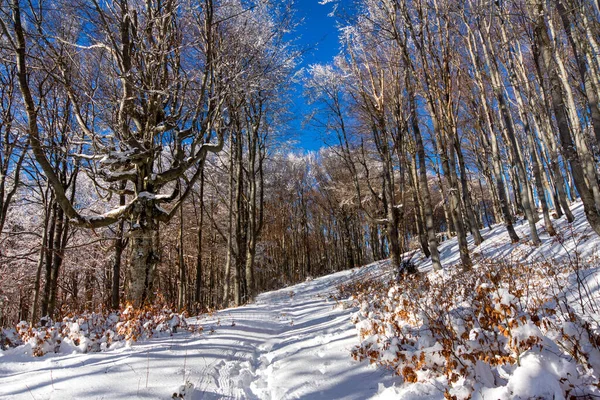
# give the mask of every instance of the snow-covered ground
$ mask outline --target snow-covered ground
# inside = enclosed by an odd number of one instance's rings
[[[349,352],[357,343],[356,331],[349,318],[353,310],[330,298],[339,284],[352,280],[381,275],[385,269],[378,264],[338,273],[277,291],[260,295],[253,305],[225,310],[195,322],[204,328],[204,333],[179,333],[167,338],[158,338],[136,343],[129,347],[106,352],[86,354],[50,354],[37,358],[22,353],[23,347],[0,353],[0,399],[166,399],[183,390],[179,387],[189,384],[185,392],[185,399],[215,399],[230,398],[253,399],[364,399],[374,396],[384,384],[389,387],[395,379],[387,372],[353,360]]]
[[[418,387],[399,389],[403,381],[388,371],[351,358],[350,353],[358,343],[357,331],[349,319],[357,309],[351,306],[351,301],[336,301],[333,296],[340,284],[390,275],[384,263],[375,263],[368,266],[327,276],[284,289],[260,295],[254,304],[222,311],[190,322],[204,328],[200,333],[181,332],[169,337],[141,341],[130,346],[98,353],[48,354],[42,357],[32,357],[23,346],[0,353],[0,399],[169,399],[175,394],[188,399],[213,399],[230,398],[253,399],[363,399],[376,397],[385,398],[428,398],[422,393],[409,394]],[[510,244],[502,226],[482,230],[486,242],[474,250],[475,257],[515,259],[548,259],[574,257],[588,258],[600,249],[600,241],[586,224],[581,204],[576,204],[573,210],[578,220],[570,227],[562,218],[555,227],[566,238],[562,242],[541,232],[543,245],[537,248],[524,243],[516,245]],[[445,266],[458,262],[458,250],[455,239],[442,244],[441,253]],[[522,224],[516,227],[522,238],[526,240],[527,224]],[[427,271],[431,265],[417,257],[421,270]],[[574,231],[576,240],[569,238]]]
[[[468,241],[474,265],[482,258],[496,260],[527,262],[556,261],[563,263],[578,256],[581,261],[595,256],[600,258],[600,238],[592,229],[586,219],[582,203],[578,200],[570,207],[576,221],[569,225],[565,216],[551,221],[558,235],[551,238],[545,230],[543,218],[536,224],[541,242],[541,246],[532,246],[529,241],[529,227],[527,221],[521,220],[516,222],[515,229],[521,240],[518,244],[512,244],[504,225],[500,224],[494,225],[490,229],[486,228],[480,230],[485,241],[475,248],[472,236],[468,235]],[[444,267],[449,267],[460,262],[460,257],[457,240],[453,239],[441,243],[439,248],[441,259]],[[431,271],[431,261],[422,259],[420,251],[415,259],[421,271]]]
[[[428,279],[412,279],[378,289],[372,284],[356,300],[362,307],[353,317],[361,334],[361,346],[354,352],[361,357],[392,369],[404,377],[378,394],[377,399],[430,400],[461,399],[500,400],[600,398],[600,238],[587,223],[581,203],[577,202],[571,207],[576,220],[569,225],[564,217],[553,221],[557,236],[548,236],[541,220],[537,225],[542,244],[534,247],[529,241],[527,224],[522,222],[515,227],[522,241],[511,244],[505,227],[497,226],[482,231],[485,241],[477,247],[469,240],[474,269],[469,274],[451,266],[459,262],[458,246],[455,239],[445,242],[439,247],[445,269],[431,273],[431,262],[418,254],[413,259],[422,271],[428,272]]]

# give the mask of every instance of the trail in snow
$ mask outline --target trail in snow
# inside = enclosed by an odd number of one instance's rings
[[[375,263],[368,266],[323,277],[291,287],[259,295],[254,304],[221,311],[210,317],[189,321],[205,328],[202,334],[179,333],[169,338],[158,338],[134,344],[132,347],[91,354],[49,354],[40,358],[33,358],[21,347],[0,353],[0,399],[168,399],[175,393],[185,393],[185,399],[365,399],[373,397],[406,398],[430,398],[419,391],[419,385],[397,388],[398,379],[389,372],[350,359],[350,350],[358,343],[357,332],[349,317],[355,310],[349,301],[338,303],[330,298],[340,283],[386,275],[390,273],[383,263]],[[543,243],[539,248],[527,244],[528,228],[524,223],[515,226],[523,241],[518,244],[511,244],[503,226],[499,225],[481,231],[486,239],[478,248],[469,240],[474,259],[489,258],[526,261],[555,259],[565,263],[574,256],[584,260],[597,254],[600,248],[600,240],[591,230],[585,219],[581,203],[575,203],[572,209],[577,219],[571,226],[563,219],[554,221],[556,229],[567,238],[562,242],[544,232],[542,222],[538,223]],[[453,238],[440,245],[443,264],[447,267],[459,262],[458,244]],[[423,272],[431,270],[431,262],[418,254],[413,258]]]
[[[358,343],[356,331],[349,318],[353,310],[330,298],[340,283],[386,274],[380,263],[362,268],[341,272],[284,289],[259,295],[254,304],[218,312],[214,316],[190,322],[200,324],[205,329],[202,334],[181,333],[169,338],[157,338],[118,350],[92,354],[48,355],[38,359],[18,353],[18,349],[0,353],[0,399],[168,399],[186,383],[185,399],[292,399],[299,398],[322,399],[364,399],[375,395],[383,384],[390,387],[395,379],[389,373],[350,359],[350,349]]]

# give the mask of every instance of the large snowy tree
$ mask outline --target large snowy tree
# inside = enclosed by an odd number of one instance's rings
[[[268,43],[276,26],[263,24],[273,12],[267,5],[233,0],[206,0],[199,2],[183,0],[147,1],[126,0],[104,1],[95,0],[39,2],[3,1],[1,24],[4,41],[13,49],[28,124],[29,138],[35,158],[52,187],[58,203],[69,219],[79,225],[94,229],[126,220],[131,248],[128,300],[138,307],[151,299],[154,269],[158,259],[159,223],[169,221],[200,176],[207,155],[221,150],[230,124],[227,104],[235,103],[234,96],[260,89],[254,82],[259,79],[260,59],[246,45],[253,43]],[[48,156],[46,138],[52,133],[44,131],[39,120],[39,107],[43,104],[44,90],[48,85],[59,85],[67,98],[63,117],[73,122],[67,151],[69,162],[78,161],[96,184],[98,192],[104,196],[126,196],[125,204],[100,210],[84,210],[69,197]],[[264,38],[252,38],[236,35],[239,25],[255,23],[272,28],[260,30]],[[258,50],[268,52],[268,46],[261,46]],[[167,210],[161,206],[171,203]],[[263,20],[254,17],[258,12]]]

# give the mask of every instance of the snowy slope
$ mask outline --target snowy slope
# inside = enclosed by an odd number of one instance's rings
[[[481,258],[493,260],[538,262],[547,261],[564,263],[577,256],[581,261],[600,256],[600,239],[587,222],[581,201],[572,204],[571,210],[575,218],[574,224],[569,224],[564,216],[559,219],[551,219],[558,236],[550,237],[545,230],[543,218],[536,224],[540,238],[542,242],[540,246],[532,246],[529,241],[529,226],[525,220],[518,221],[515,225],[515,229],[520,238],[520,242],[512,245],[504,224],[493,225],[491,229],[485,228],[480,231],[485,241],[478,246],[474,246],[472,235],[467,237],[473,262],[477,263]],[[457,240],[453,239],[441,243],[439,249],[443,267],[450,267],[460,262],[460,258]],[[414,259],[419,266],[420,271],[431,271],[431,261],[423,259],[420,252]]]
[[[599,398],[598,381],[600,366],[600,240],[586,221],[582,204],[578,202],[571,207],[576,220],[569,225],[564,217],[553,222],[557,235],[552,237],[547,234],[541,220],[537,225],[542,244],[534,247],[528,240],[529,229],[526,223],[520,222],[515,228],[521,239],[519,243],[511,244],[504,225],[482,230],[485,241],[477,247],[469,236],[470,251],[474,264],[473,273],[463,274],[452,266],[459,262],[458,246],[455,239],[442,243],[440,247],[444,270],[431,273],[431,262],[418,253],[413,259],[422,271],[429,271],[428,287],[420,293],[418,280],[411,289],[411,282],[401,282],[376,299],[372,292],[356,315],[357,329],[367,328],[361,339],[361,349],[369,351],[371,360],[400,371],[403,366],[411,366],[410,354],[424,355],[424,359],[417,358],[419,368],[412,369],[416,383],[404,383],[402,378],[379,393],[376,399],[413,400],[422,399],[441,400],[454,396],[458,399],[501,400]],[[434,373],[438,366],[447,365],[441,354],[449,348],[453,348],[455,359],[464,360],[467,370],[450,383],[447,375]],[[515,356],[512,362],[495,362],[502,354]],[[477,350],[480,345],[493,358],[487,358]],[[476,282],[475,289],[465,291],[469,281]],[[490,325],[489,315],[502,315]],[[370,328],[374,325],[386,328],[375,332]],[[444,335],[453,339],[441,346]],[[397,347],[399,338],[408,342]],[[405,296],[419,299],[413,302],[407,301]],[[451,370],[461,371],[457,363]],[[514,278],[506,278],[512,269]],[[467,355],[475,356],[470,364]],[[481,311],[487,303],[491,308]]]
[[[315,399],[364,399],[378,393],[380,383],[390,386],[395,379],[386,372],[351,359],[350,350],[357,342],[356,330],[350,320],[352,311],[329,297],[340,283],[382,274],[381,263],[338,273],[288,288],[260,295],[255,303],[244,307],[225,310],[198,322],[205,330],[200,334],[179,333],[170,338],[160,338],[134,344],[130,347],[102,353],[58,355],[49,354],[37,359],[20,353],[20,348],[0,353],[0,399],[168,399],[187,382],[193,386],[187,388],[185,399],[219,399],[223,398],[276,399],[308,398]]]
[[[375,263],[368,266],[327,276],[284,289],[260,295],[253,305],[225,310],[190,323],[199,325],[205,330],[201,333],[180,333],[168,338],[158,338],[136,343],[129,347],[92,354],[50,354],[34,359],[21,347],[0,353],[0,399],[168,399],[175,393],[185,395],[185,399],[214,399],[229,398],[252,399],[308,399],[427,398],[417,385],[397,387],[402,381],[389,372],[352,359],[349,352],[358,342],[357,332],[349,317],[356,311],[349,301],[337,302],[330,297],[340,284],[390,274],[384,263]],[[527,225],[517,225],[517,231],[524,241],[515,245],[509,243],[504,227],[498,226],[481,231],[487,241],[473,249],[474,257],[528,260],[579,258],[584,261],[600,251],[600,240],[585,221],[581,204],[577,203],[573,209],[577,221],[570,227],[563,218],[554,224],[565,240],[556,240],[541,231],[542,245],[536,248],[526,243]],[[458,262],[458,249],[455,239],[442,243],[440,250],[446,267]],[[430,261],[414,257],[424,272],[430,269]]]

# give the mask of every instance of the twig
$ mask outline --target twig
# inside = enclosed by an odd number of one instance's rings
[[[183,374],[183,382],[185,385],[186,379],[186,372],[187,354],[187,346],[186,348],[184,357]]]
[[[148,388],[149,372],[149,350],[147,350],[147,365],[146,382],[146,389]]]
[[[27,387],[27,388],[30,394],[34,400],[36,400],[36,399],[31,390],[27,384],[24,385]]]

